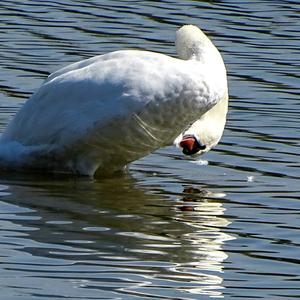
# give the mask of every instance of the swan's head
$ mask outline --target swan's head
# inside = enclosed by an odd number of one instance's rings
[[[200,60],[202,55],[205,50],[209,47],[210,49],[215,48],[210,40],[197,26],[191,25],[183,25],[176,33],[176,39],[175,43],[178,55],[182,59],[186,60],[191,59],[196,59]]]
[[[209,150],[217,145],[221,138],[223,133],[226,121],[226,117],[228,108],[228,98],[227,93],[223,99],[216,104],[213,108],[208,111],[203,115],[186,130],[177,137],[174,142],[177,147],[181,148],[183,153],[190,156],[197,156],[209,151]]]
[[[182,149],[183,154],[190,156],[198,156],[203,154],[207,152],[218,144],[222,136],[225,124],[225,120],[222,124],[215,126],[210,122],[206,122],[203,118],[198,120],[192,124],[190,128],[182,133],[176,138],[175,142],[176,146]]]

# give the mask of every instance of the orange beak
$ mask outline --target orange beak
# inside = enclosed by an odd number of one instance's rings
[[[179,144],[183,149],[183,153],[187,155],[192,155],[197,153],[198,151],[203,150],[207,147],[205,145],[201,145],[195,137],[194,135],[184,135],[182,138],[181,142]]]

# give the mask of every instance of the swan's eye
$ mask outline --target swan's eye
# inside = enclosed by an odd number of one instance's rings
[[[186,155],[191,155],[195,154],[201,150],[204,150],[206,147],[206,145],[202,145],[195,137],[194,135],[184,135],[182,138],[181,142],[178,144],[183,148],[182,152]]]

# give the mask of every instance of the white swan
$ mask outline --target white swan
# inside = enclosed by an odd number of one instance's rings
[[[183,149],[185,154],[201,154],[217,144],[222,134],[225,124],[228,102],[226,71],[222,58],[215,46],[197,26],[185,25],[177,31],[176,46],[179,58],[175,58],[162,54],[152,52],[132,50],[118,51],[98,56],[72,64],[50,75],[41,87],[24,105],[9,124],[0,139],[0,168],[22,170],[33,169],[46,171],[67,172],[93,176],[95,172],[111,173],[163,146],[172,144],[173,140]]]

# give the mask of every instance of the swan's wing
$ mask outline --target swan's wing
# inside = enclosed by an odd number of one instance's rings
[[[54,78],[67,73],[71,71],[78,70],[90,65],[96,62],[108,60],[110,56],[110,53],[107,54],[101,55],[99,55],[94,57],[70,64],[56,71],[49,75],[47,79],[44,81],[47,82],[53,80]],[[118,52],[113,52],[116,53]]]
[[[45,81],[46,82],[53,80],[56,77],[66,74],[71,71],[77,71],[86,67],[90,66],[94,64],[100,64],[106,61],[113,60],[118,60],[126,62],[125,60],[127,55],[131,56],[133,55],[140,56],[140,54],[144,51],[132,50],[119,50],[121,51],[117,51],[108,53],[101,55],[99,55],[70,64],[56,71],[49,75]],[[155,55],[155,53],[147,52],[153,55]]]
[[[219,99],[219,91],[210,83],[205,71],[197,67],[195,62],[178,60],[164,55],[149,52],[137,51],[118,51],[102,57],[98,57],[72,65],[59,71],[49,78],[33,96],[25,104],[8,127],[4,133],[2,139],[7,140],[16,140],[26,145],[54,144],[69,145],[79,140],[89,132],[106,127],[113,121],[135,115],[139,117],[142,123],[155,127],[156,132],[169,132],[168,140],[175,137],[188,123],[194,121],[214,105]]]

